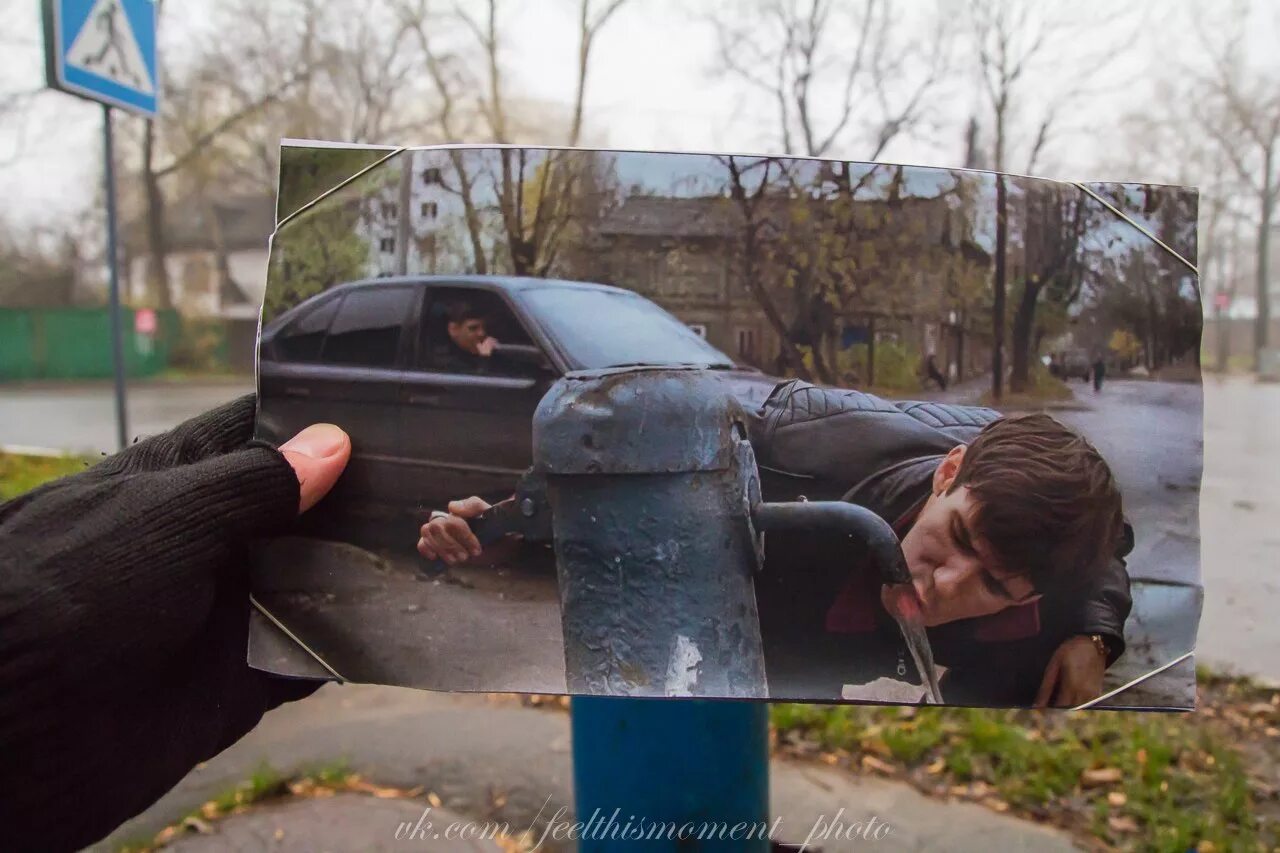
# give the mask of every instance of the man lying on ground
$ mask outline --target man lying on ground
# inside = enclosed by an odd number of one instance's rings
[[[920,599],[936,661],[947,670],[941,686],[947,703],[983,705],[1075,705],[1099,696],[1106,668],[1124,652],[1124,625],[1131,607],[1128,575],[1121,558],[1132,548],[1132,532],[1123,521],[1120,494],[1108,464],[1089,442],[1045,413],[1005,417],[991,409],[928,403],[887,401],[861,392],[821,388],[799,381],[781,382],[758,410],[750,413],[749,434],[760,468],[764,501],[847,500],[871,509],[896,528]],[[921,683],[898,629],[880,599],[880,581],[859,544],[840,534],[773,532],[767,537],[765,568],[755,583],[771,698],[805,700],[876,697],[845,688],[884,678]],[[434,518],[420,528],[419,552],[455,564],[482,553],[466,522],[489,506],[476,497],[450,504],[450,515]]]

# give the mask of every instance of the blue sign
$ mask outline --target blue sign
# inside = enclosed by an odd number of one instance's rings
[[[154,0],[43,0],[48,85],[93,100],[153,118],[158,110],[158,81],[156,41],[156,6]]]

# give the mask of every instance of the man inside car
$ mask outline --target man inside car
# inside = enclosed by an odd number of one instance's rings
[[[480,374],[489,372],[494,365],[493,358],[499,341],[488,334],[486,315],[476,306],[466,299],[455,299],[445,303],[444,314],[447,335],[435,345],[432,355],[432,363],[439,368],[451,372]]]
[[[943,680],[944,700],[958,704],[1077,705],[1100,695],[1105,670],[1124,650],[1124,625],[1131,607],[1127,571],[1121,559],[1133,545],[1122,516],[1120,494],[1108,464],[1090,443],[1046,414],[1005,417],[990,409],[929,403],[895,403],[855,391],[825,389],[794,381],[781,383],[749,421],[750,437],[763,474],[763,498],[768,501],[811,499],[852,501],[875,511],[897,531],[923,608],[937,662],[949,670]],[[795,699],[842,698],[845,681],[868,683],[882,676],[906,681],[914,667],[881,600],[878,577],[866,568],[865,554],[846,537],[777,532],[766,539],[766,562],[755,584],[772,695]],[[465,522],[489,506],[478,497],[453,502],[421,527],[418,549],[424,556],[455,564],[480,555],[481,547]]]

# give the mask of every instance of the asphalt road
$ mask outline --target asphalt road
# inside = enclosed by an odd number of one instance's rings
[[[79,452],[112,452],[117,448],[113,389],[111,383],[89,383],[44,383],[25,385],[0,385],[0,446],[21,446],[49,448]],[[214,406],[255,390],[253,377],[219,381],[171,381],[136,383],[130,386],[127,393],[128,435],[130,439],[163,431]]]
[[[1196,555],[1195,522],[1198,507],[1202,529],[1201,555],[1205,597],[1197,658],[1214,666],[1280,680],[1280,630],[1273,615],[1280,610],[1280,524],[1280,482],[1274,476],[1280,462],[1280,387],[1238,377],[1220,379],[1209,375],[1204,382],[1204,472],[1202,493],[1196,492],[1197,448],[1183,439],[1199,430],[1198,386],[1187,384],[1110,380],[1099,396],[1083,385],[1074,386],[1086,409],[1057,413],[1086,432],[1115,463],[1141,536],[1130,564],[1135,576],[1157,580],[1186,574]],[[110,450],[115,443],[110,384],[0,386],[0,445],[22,445],[82,450]],[[130,390],[131,435],[153,433],[253,388],[248,378],[230,383],[137,383]]]

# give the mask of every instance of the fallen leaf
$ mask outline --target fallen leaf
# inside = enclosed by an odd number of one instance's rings
[[[1199,842],[1195,849],[1196,849],[1197,853],[1215,853],[1216,849],[1216,845],[1211,841],[1205,840],[1200,842]]]
[[[1108,825],[1114,832],[1123,833],[1129,833],[1138,831],[1138,826],[1136,822],[1132,817],[1126,816],[1113,816],[1108,819]]]
[[[1136,754],[1136,758],[1137,762],[1141,765],[1146,765],[1148,758],[1147,752],[1144,748],[1140,748]]]
[[[819,757],[822,762],[833,766],[839,763],[839,759],[835,754],[828,752],[821,754]]]
[[[1120,768],[1109,767],[1105,768],[1086,769],[1081,776],[1081,784],[1085,787],[1094,787],[1119,782],[1124,777]]]
[[[1120,807],[1125,805],[1127,801],[1127,796],[1122,792],[1116,791],[1108,792],[1107,799],[1109,804],[1113,807]]]
[[[1273,712],[1274,708],[1270,703],[1262,702],[1252,703],[1248,708],[1248,713],[1255,715],[1268,715]]]
[[[969,794],[969,788],[964,785],[953,785],[948,790],[951,795],[959,797],[967,797]]]
[[[1264,731],[1265,735],[1272,738],[1280,736],[1280,730],[1275,727],[1268,726]]]
[[[1010,807],[1008,803],[996,797],[987,797],[981,801],[983,805],[997,812],[1004,812],[1008,811]]]
[[[876,754],[885,758],[891,758],[893,754],[892,751],[884,741],[877,738],[864,738],[861,745],[864,751]]]
[[[888,775],[894,774],[895,770],[893,765],[878,758],[872,755],[862,755],[861,764],[863,768],[870,769]]]
[[[214,832],[213,828],[209,823],[202,819],[193,815],[183,820],[182,824],[183,828],[192,829],[201,834],[208,835]]]
[[[941,757],[940,757],[926,767],[926,772],[931,775],[939,775],[945,768],[945,760]]]

